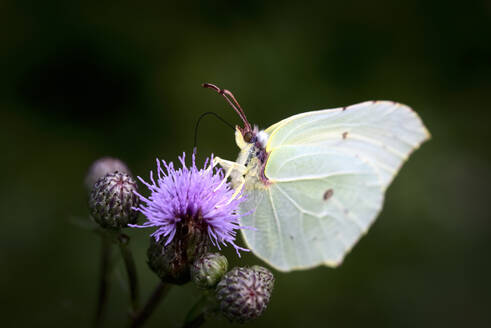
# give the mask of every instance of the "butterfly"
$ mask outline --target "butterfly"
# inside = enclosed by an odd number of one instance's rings
[[[282,271],[288,271],[311,268],[321,265],[333,267],[340,265],[346,255],[366,232],[381,211],[386,190],[410,154],[429,138],[430,134],[417,114],[408,106],[390,101],[369,101],[345,107],[307,112],[289,117],[262,131],[250,125],[243,110],[231,92],[206,82],[203,87],[210,88],[222,95],[237,113],[243,122],[243,127],[236,126],[235,139],[240,151],[236,161],[229,161],[216,157],[213,163],[221,165],[237,192],[244,192],[246,199],[239,208],[242,214],[241,224],[255,228],[242,231],[246,245],[255,255],[276,269]]]

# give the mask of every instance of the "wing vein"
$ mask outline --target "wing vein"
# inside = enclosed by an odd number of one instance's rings
[[[295,201],[289,196],[287,192],[282,189],[279,185],[280,184],[276,184],[277,189],[284,195],[286,199],[290,201],[294,207],[295,207],[302,213],[311,215],[315,216],[317,215],[313,212],[311,212],[303,208]]]
[[[293,133],[294,132],[306,125],[310,124],[312,122],[308,121],[306,122],[301,124],[296,127],[289,132],[283,139],[283,140],[287,140]],[[340,110],[340,108],[333,108],[335,109],[330,109],[322,110],[320,111],[324,111],[327,113],[328,111],[333,113],[335,112],[339,112]],[[279,127],[283,127],[290,123],[290,122],[294,122],[294,120],[288,120],[290,121],[286,122],[277,128],[278,129]]]
[[[371,173],[365,173],[353,172],[347,171],[349,172],[339,172],[325,175],[317,176],[306,176],[294,178],[282,178],[270,179],[270,181],[275,183],[280,182],[294,182],[301,181],[316,180],[320,180],[335,176],[354,175],[360,176],[367,175],[371,175]]]
[[[282,236],[281,227],[276,209],[272,198],[271,190],[268,190],[269,199],[270,201],[277,228],[278,234],[280,238],[279,237],[280,245],[281,249],[283,249],[282,255],[283,257],[284,262],[285,260],[285,251],[284,244],[282,240]]]
[[[402,153],[389,146],[383,144],[382,142],[375,139],[370,138],[366,136],[354,133],[353,133],[349,135],[351,136],[349,137],[356,139],[378,146],[401,158],[402,159],[406,159],[407,157]],[[404,143],[408,143],[403,140],[399,138],[395,137],[397,139]],[[409,146],[413,147],[412,145]]]

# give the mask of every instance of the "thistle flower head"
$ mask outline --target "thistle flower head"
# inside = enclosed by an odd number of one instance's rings
[[[212,243],[220,249],[220,245],[233,245],[240,257],[239,250],[247,250],[235,244],[237,229],[245,228],[240,226],[238,208],[243,199],[242,193],[233,198],[235,192],[228,183],[223,181],[224,175],[221,169],[214,169],[211,164],[213,159],[207,159],[203,169],[197,169],[195,162],[195,154],[192,155],[192,164],[188,169],[185,162],[185,153],[179,159],[183,167],[176,169],[172,163],[157,160],[157,180],[150,171],[150,182],[146,182],[139,177],[143,184],[147,186],[152,194],[147,198],[137,193],[141,201],[140,206],[134,209],[144,214],[147,220],[143,225],[131,225],[139,228],[154,227],[158,229],[150,235],[158,242],[164,238],[166,246],[175,238],[179,239],[189,234],[190,231],[198,230],[207,234]]]
[[[222,314],[232,322],[243,323],[259,317],[264,312],[268,305],[271,297],[274,283],[274,277],[268,269],[259,266],[255,266],[250,268],[242,267],[236,267],[226,273],[216,288],[216,296]]]
[[[95,183],[89,198],[89,204],[91,215],[100,226],[104,228],[114,229],[125,228],[129,224],[136,223],[138,216],[138,212],[134,211],[134,207],[139,205],[139,200],[135,193],[137,189],[137,185],[131,176],[125,173],[117,172],[109,173],[102,177]]]

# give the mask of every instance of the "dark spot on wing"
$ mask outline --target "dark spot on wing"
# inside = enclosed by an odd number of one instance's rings
[[[345,105],[342,109],[342,111],[345,111],[347,108]]]
[[[295,236],[291,235],[289,236],[292,241],[294,238],[294,237]]]
[[[345,139],[347,138],[348,134],[348,132],[346,131],[342,133],[342,138]]]
[[[333,192],[334,193],[332,189],[328,189],[324,194],[323,197],[324,201],[326,201],[333,196]]]

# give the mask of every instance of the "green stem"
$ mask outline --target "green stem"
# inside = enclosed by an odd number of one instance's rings
[[[204,324],[205,320],[205,314],[206,313],[202,312],[200,313],[190,321],[186,321],[183,326],[183,328],[197,328]]]
[[[137,272],[135,263],[130,249],[129,248],[129,237],[126,235],[121,233],[118,237],[119,246],[125,265],[128,277],[129,286],[130,292],[130,298],[132,309],[133,314],[138,312],[139,305],[139,293],[137,277]]]
[[[101,235],[101,260],[100,273],[99,284],[98,297],[95,316],[94,321],[94,327],[98,327],[101,326],[105,311],[109,289],[110,264],[110,260],[112,247],[110,240],[105,235]]]
[[[207,316],[212,315],[217,312],[218,306],[216,302],[214,297],[214,293],[210,291],[205,291],[201,297],[193,306],[189,311],[186,316],[185,321],[182,328],[196,328],[201,326],[206,320]]]
[[[159,283],[149,298],[144,306],[140,311],[136,313],[130,325],[131,328],[141,327],[143,325],[153,312],[162,299],[163,299],[168,292],[171,286],[169,283],[160,282]]]

